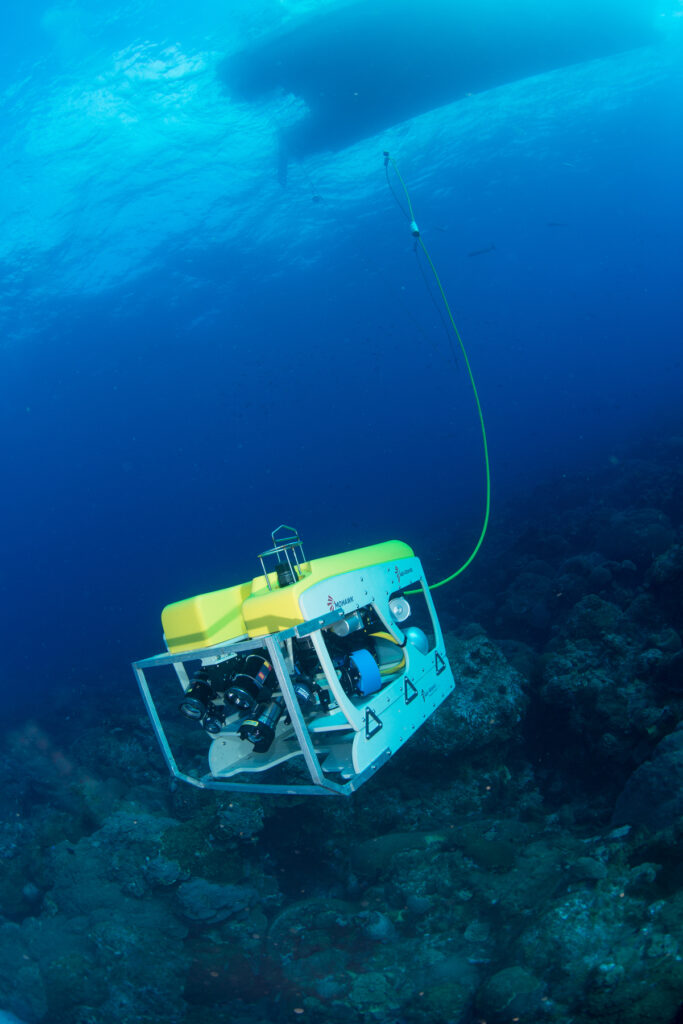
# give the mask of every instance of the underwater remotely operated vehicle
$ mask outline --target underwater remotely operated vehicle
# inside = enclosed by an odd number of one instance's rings
[[[430,716],[455,686],[442,635],[421,565],[409,545],[395,540],[308,561],[296,530],[282,525],[272,535],[273,547],[259,555],[263,573],[249,582],[170,604],[161,613],[168,652],[133,664],[138,683],[169,769],[175,777],[199,787],[264,793],[349,794],[376,772]],[[171,669],[172,692],[167,686],[153,699],[150,678]]]

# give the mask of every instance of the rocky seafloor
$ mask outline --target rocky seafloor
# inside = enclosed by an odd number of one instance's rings
[[[0,771],[0,1022],[64,1024],[261,1024],[300,1020],[321,1024],[505,1024],[509,1022],[673,1024],[683,1018],[683,439],[671,437],[537,493],[528,508],[500,512],[475,570],[437,600],[457,688],[431,721],[353,798],[235,797],[171,785],[134,685],[88,719],[45,712],[5,736]]]

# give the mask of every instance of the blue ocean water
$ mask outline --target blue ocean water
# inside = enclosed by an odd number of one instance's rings
[[[6,720],[13,728],[37,717],[72,723],[84,704],[106,717],[113,702],[138,702],[129,662],[163,649],[159,613],[166,603],[252,577],[274,526],[293,522],[313,557],[398,537],[414,546],[432,580],[461,565],[479,536],[484,508],[483,454],[476,409],[462,357],[454,358],[440,297],[385,176],[384,150],[396,160],[468,352],[484,411],[492,470],[491,544],[503,543],[515,504],[556,490],[564,479],[599,480],[633,448],[645,453],[681,429],[683,319],[681,314],[683,11],[680,0],[665,0],[657,10],[638,0],[620,4],[624,20],[646,9],[655,27],[640,46],[603,54],[519,73],[440,104],[429,107],[428,52],[418,52],[402,73],[425,100],[335,148],[283,157],[282,135],[307,117],[306,99],[283,88],[248,100],[229,95],[224,62],[274,32],[291,32],[349,4],[303,0],[94,3],[30,1],[5,13],[0,65],[2,160],[0,168],[1,478],[4,484],[0,538]],[[372,84],[373,55],[360,38],[355,58]],[[499,30],[494,18],[481,32],[482,46]]]
[[[264,29],[301,17],[306,4],[154,5],[30,4],[11,14],[3,45],[3,345],[4,613],[12,676],[30,674],[41,694],[59,681],[95,678],[114,686],[130,656],[143,653],[158,640],[157,611],[167,600],[252,574],[253,557],[276,524],[293,519],[313,550],[323,552],[395,535],[418,539],[451,522],[454,559],[476,538],[481,505],[481,451],[467,380],[449,361],[448,340],[413,259],[411,238],[383,178],[382,151],[389,148],[400,167],[471,355],[487,418],[497,502],[555,474],[606,458],[615,445],[677,414],[681,383],[679,294],[681,138],[675,128],[681,95],[678,5],[666,12],[656,44],[515,82],[423,114],[336,153],[320,153],[290,167],[286,189],[277,180],[277,128],[302,113],[293,95],[232,104],[217,74],[218,63]]]

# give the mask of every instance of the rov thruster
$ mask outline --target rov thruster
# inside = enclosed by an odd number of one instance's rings
[[[132,665],[152,724],[172,776],[199,787],[264,793],[350,794],[389,759],[431,715],[455,686],[440,628],[421,565],[409,545],[395,540],[308,561],[296,529],[282,525],[272,535],[272,547],[259,555],[262,573],[251,581],[170,604],[161,613],[167,652]]]

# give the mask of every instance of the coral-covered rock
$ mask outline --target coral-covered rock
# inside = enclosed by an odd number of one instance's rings
[[[669,586],[683,581],[683,545],[675,544],[658,556],[653,562],[648,575],[648,581],[655,587]]]
[[[455,981],[447,981],[430,985],[415,996],[404,1008],[405,1019],[411,1024],[464,1024],[470,1017],[473,992],[471,986]]]
[[[567,618],[563,628],[563,633],[573,639],[601,639],[607,635],[617,633],[624,629],[625,624],[623,612],[619,607],[595,595],[589,595],[577,602],[573,608]]]
[[[354,871],[364,878],[373,879],[383,876],[389,870],[396,856],[407,851],[416,850],[433,856],[435,851],[444,847],[447,841],[446,836],[442,833],[431,834],[415,832],[404,833],[402,832],[383,835],[355,844],[351,851],[351,863]]]
[[[600,534],[598,540],[599,549],[608,557],[620,561],[626,559],[633,561],[641,569],[647,568],[657,556],[663,553],[675,540],[675,532],[668,517],[658,509],[646,508],[620,511],[614,513]]]
[[[527,706],[527,699],[524,689],[524,678],[508,662],[500,649],[481,631],[473,637],[447,636],[446,643],[449,660],[455,678],[455,690],[417,734],[410,749],[418,755],[441,756],[478,753],[494,744],[499,751],[521,742],[522,724]]]
[[[178,899],[183,916],[190,921],[205,924],[214,924],[236,915],[247,909],[256,899],[256,893],[246,886],[211,883],[201,878],[194,878],[179,885],[177,892]]]
[[[683,727],[679,727],[676,731],[665,737],[656,747],[651,759],[643,764],[632,774],[618,798],[614,809],[613,820],[614,825],[629,824],[641,824],[654,831],[674,825],[683,815]]]
[[[38,963],[27,946],[20,927],[12,923],[0,924],[0,1005],[28,1024],[40,1021],[45,1017],[48,1007],[47,997],[40,972]]]
[[[523,967],[511,966],[502,969],[487,980],[477,993],[476,1000],[477,1013],[492,1024],[506,1024],[517,1019],[538,1019],[542,1016],[544,1007],[542,1001],[546,985]]]
[[[569,889],[567,893],[547,902],[514,946],[517,963],[545,981],[550,1002],[567,1008],[560,1017],[584,1020],[626,1021],[633,1022],[671,1020],[678,1005],[683,970],[676,933],[680,931],[675,910],[655,900],[657,868],[647,863],[625,868],[616,855],[604,879]],[[642,927],[634,928],[633,921],[643,922]]]
[[[647,639],[618,607],[595,596],[581,599],[566,621],[560,634],[545,655],[541,684],[537,693],[537,707],[544,707],[555,715],[555,751],[560,762],[564,753],[586,770],[599,764],[602,770],[617,777],[648,753],[655,741],[663,712],[656,695],[656,679],[662,656],[657,652],[652,656],[642,649]]]
[[[58,1017],[82,1003],[92,1007],[100,1006],[107,998],[107,980],[105,972],[97,969],[95,958],[91,955],[75,952],[61,953],[57,950],[54,957],[43,964],[42,973],[48,998],[50,1014]]]

